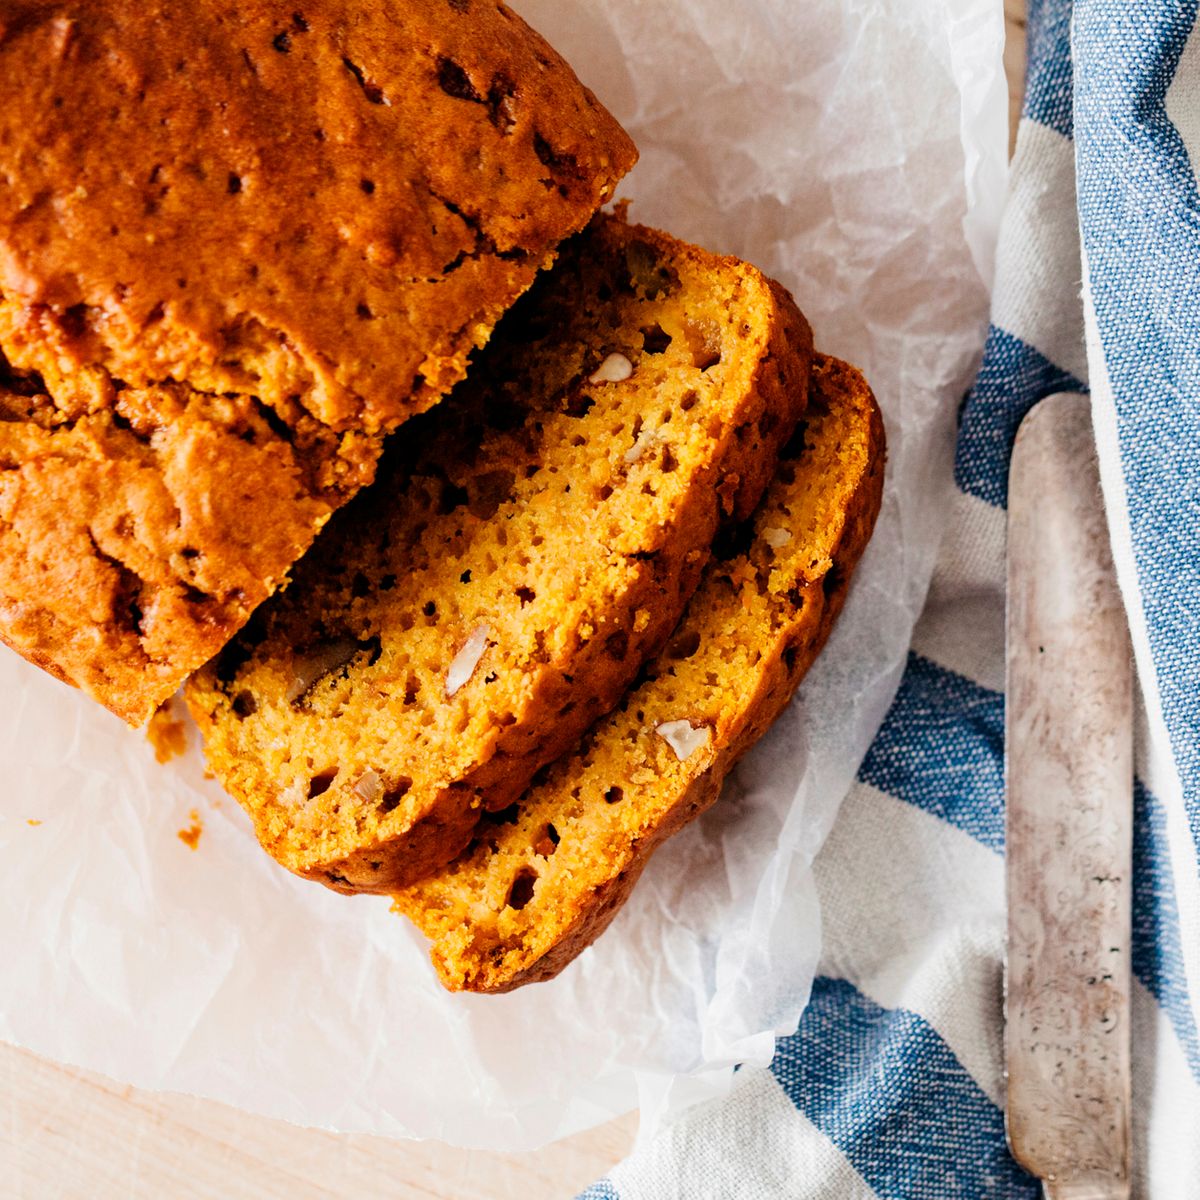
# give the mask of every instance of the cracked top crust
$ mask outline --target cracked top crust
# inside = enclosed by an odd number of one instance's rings
[[[278,585],[332,512],[372,479],[384,432],[432,404],[464,374],[468,356],[568,235],[583,226],[636,158],[627,136],[543,40],[495,0],[420,0],[362,5],[340,0],[234,7],[212,0],[9,0],[0,6],[0,640],[136,724],[225,643]]]
[[[428,406],[462,376],[467,356],[566,235],[583,226],[636,158],[629,138],[544,40],[495,0],[411,0],[383,5],[337,0],[269,2],[235,8],[215,0],[8,0],[0,10],[0,344],[12,365],[53,377],[95,366],[135,387],[175,380],[204,391],[249,393],[274,406],[294,395],[313,416],[336,428],[385,428]]]

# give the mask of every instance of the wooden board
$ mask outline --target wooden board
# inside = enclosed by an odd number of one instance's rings
[[[19,1049],[0,1043],[0,1194],[11,1200],[299,1200],[320,1200],[343,1196],[366,1200],[560,1200],[580,1191],[628,1153],[637,1126],[634,1114],[531,1154],[512,1155],[461,1150],[434,1143],[411,1143],[358,1135],[337,1135],[243,1114],[215,1102],[149,1093],[118,1085],[96,1075],[46,1061]],[[1014,139],[1024,79],[1025,0],[1005,0],[1011,135]]]

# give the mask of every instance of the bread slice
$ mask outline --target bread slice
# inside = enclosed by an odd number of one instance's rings
[[[332,512],[372,479],[384,432],[433,403],[462,377],[470,353],[552,257],[558,242],[583,227],[637,157],[631,141],[556,53],[505,6],[490,0],[401,0],[385,5],[333,0],[231,6],[211,0],[146,5],[132,0],[8,0],[0,6],[0,498],[0,639],[136,725],[230,637],[277,586]]]
[[[805,426],[747,530],[742,551],[712,563],[668,647],[633,691],[509,811],[483,819],[468,850],[453,864],[397,894],[394,905],[432,941],[432,959],[440,979],[449,989],[497,993],[556,975],[609,925],[657,846],[713,803],[729,770],[780,713],[827,638],[880,507],[885,440],[877,405],[862,375],[845,363],[818,355]]]
[[[697,583],[722,516],[740,519],[752,511],[805,404],[810,370],[810,333],[789,297],[752,267],[606,215],[564,249],[558,263],[504,321],[463,385],[437,409],[405,427],[384,478],[332,523],[291,583],[186,690],[213,772],[251,814],[261,843],[283,866],[342,891],[389,892],[438,867],[463,849],[483,808],[503,808],[524,790],[538,767],[560,754],[620,697],[646,658],[664,642]]]

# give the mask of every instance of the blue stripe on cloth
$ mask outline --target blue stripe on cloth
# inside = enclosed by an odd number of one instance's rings
[[[576,1200],[620,1200],[619,1193],[613,1184],[608,1179],[601,1179],[576,1197]]]
[[[1182,951],[1177,900],[1172,876],[1165,813],[1160,801],[1139,780],[1135,780],[1134,793],[1132,972],[1156,1000],[1176,1032],[1193,1075],[1200,1081],[1200,1042],[1182,964]]]
[[[1078,6],[1076,20],[1076,108],[1080,214],[1095,313],[1116,407],[1121,463],[1126,486],[1134,558],[1165,722],[1179,773],[1196,852],[1200,854],[1200,506],[1200,203],[1192,161],[1165,108],[1166,94],[1195,18],[1197,4],[1148,0],[1132,5],[1111,0],[1091,0]]]
[[[907,666],[896,697],[860,769],[860,780],[946,820],[995,851],[1002,851],[1004,842],[1003,785],[1004,696],[985,688],[910,651]]]
[[[1072,136],[1073,87],[1070,48],[1070,5],[1059,0],[1029,0],[1027,7],[1027,69],[1023,116],[1045,125],[1068,137]]]
[[[829,1138],[880,1197],[913,1200],[1033,1198],[1039,1194],[1036,1182],[1016,1165],[1007,1151],[1002,1112],[982,1091],[934,1029],[921,1017],[904,1009],[885,1010],[844,980],[818,977],[796,1034],[780,1041],[770,1068],[799,1111]]]
[[[861,768],[859,778],[893,796],[927,810],[999,853],[1004,848],[1003,726],[1004,697],[912,653],[895,700]],[[1157,1001],[1175,1029],[1193,1073],[1200,1081],[1200,1042],[1182,966],[1181,934],[1163,810],[1141,780],[1134,780],[1134,879],[1132,947],[1132,971]]]
[[[993,505],[1003,507],[1007,501],[1009,460],[1018,425],[1032,406],[1043,397],[1060,391],[1087,392],[1085,384],[1058,368],[1032,347],[1010,333],[993,326],[989,330],[980,372],[961,409],[955,464],[955,480],[960,489]]]

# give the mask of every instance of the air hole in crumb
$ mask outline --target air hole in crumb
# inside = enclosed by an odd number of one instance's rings
[[[234,195],[241,193],[243,186],[241,177],[235,173],[230,173],[228,177],[228,190],[229,194]]]
[[[398,807],[404,796],[408,793],[412,786],[412,779],[405,777],[401,777],[392,788],[386,791],[378,803],[378,811],[382,814],[389,813]]]
[[[519,818],[520,808],[519,803],[513,803],[505,808],[492,813],[488,814],[487,819],[490,823],[495,825],[506,824],[515,824]]]
[[[534,852],[547,859],[554,854],[561,839],[557,830],[552,823],[547,823],[532,847]]]
[[[672,473],[676,468],[678,463],[669,445],[664,445],[661,460],[661,469],[662,473]]]
[[[295,28],[300,32],[308,32],[310,27],[308,23],[301,13],[295,12],[292,18]]]
[[[688,322],[685,326],[685,335],[692,358],[694,366],[702,372],[721,362],[722,349],[720,332],[714,322],[708,321],[702,323]]]
[[[232,700],[232,710],[239,719],[243,719],[254,714],[257,710],[257,703],[253,695],[248,690],[242,690]]]
[[[190,560],[199,557],[200,553],[198,549],[189,546],[182,549],[181,552],[182,557]]]
[[[367,179],[361,179],[360,184],[361,190],[368,195],[373,195],[376,187],[374,181]]]
[[[597,491],[598,500],[606,501],[613,495],[613,489],[611,485],[605,484],[600,487]]]
[[[369,594],[370,588],[370,584],[367,577],[362,571],[356,572],[352,580],[351,591],[352,596],[356,598],[362,598]]]
[[[661,354],[672,344],[672,338],[657,322],[655,324],[641,328],[644,352],[648,354]]]
[[[397,576],[391,572],[381,577],[379,586],[381,591],[390,591],[396,586]]]
[[[460,583],[465,584],[470,584],[473,575],[469,569],[462,572],[460,576]]]
[[[623,789],[618,786],[612,786],[607,789],[604,794],[604,799],[607,804],[616,804],[623,800]]]
[[[361,319],[368,320],[374,320],[374,314],[367,304],[363,302],[359,302],[356,307],[357,316]]]
[[[318,797],[328,791],[335,779],[338,772],[334,769],[315,776],[310,780],[308,791],[308,798],[312,799]]]
[[[585,394],[579,393],[573,396],[569,396],[565,404],[565,412],[570,416],[578,418],[585,417],[594,406],[595,402],[594,398]]]
[[[517,596],[521,603],[522,607],[531,602],[536,598],[536,594],[534,590],[525,586],[518,586],[513,593]]]
[[[435,601],[429,600],[424,604],[422,611],[426,617],[435,617],[437,612],[437,606]]]
[[[689,389],[680,400],[679,407],[684,412],[690,411],[695,405],[699,398],[698,393],[693,389]]]
[[[523,909],[532,898],[538,876],[536,870],[527,867],[520,870],[514,880],[510,890],[507,902],[507,907],[519,911]]]

